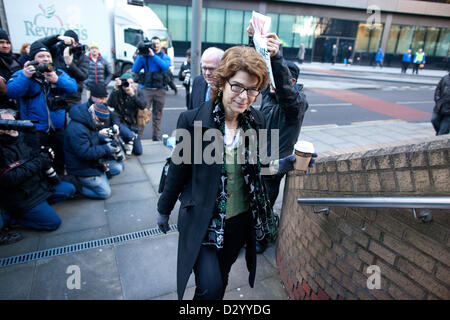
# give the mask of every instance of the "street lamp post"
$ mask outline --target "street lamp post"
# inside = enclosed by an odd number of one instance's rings
[[[202,23],[202,0],[192,0],[192,25],[191,48],[191,75],[192,79],[201,74],[200,73],[200,69],[201,47]]]

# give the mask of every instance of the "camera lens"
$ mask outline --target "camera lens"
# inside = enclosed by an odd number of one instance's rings
[[[125,87],[129,87],[129,82],[125,80],[123,81],[122,82],[122,86]]]

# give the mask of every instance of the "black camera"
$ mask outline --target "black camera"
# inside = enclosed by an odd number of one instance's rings
[[[156,44],[152,41],[141,41],[138,45],[138,54],[141,55],[149,55],[149,50],[150,48],[154,49],[155,45]]]
[[[124,89],[125,88],[129,87],[130,84],[129,83],[127,80],[121,80],[121,85]]]
[[[36,128],[30,120],[8,120],[0,119],[0,130],[13,130],[23,132],[33,132],[37,129]]]
[[[81,44],[77,44],[79,45],[70,45],[69,48],[69,54],[80,55],[84,54],[86,50],[86,46]]]
[[[106,132],[107,136],[110,137],[115,137],[113,136],[117,135],[118,131],[116,128],[116,127],[113,126],[113,127],[107,129]]]
[[[42,80],[44,77],[43,73],[47,72],[51,72],[55,71],[55,67],[53,63],[50,62],[50,63],[39,64],[39,63],[33,60],[34,61],[30,61],[29,65],[30,65],[34,66],[36,71],[33,75],[33,78],[40,79]]]
[[[51,94],[52,92],[52,96],[48,96],[47,99],[47,105],[50,111],[54,111],[62,109],[69,110],[69,108],[68,104],[66,100],[66,96],[58,93],[58,89],[56,85],[55,84],[51,84],[50,89]]]
[[[53,167],[51,167],[45,171],[48,180],[51,185],[56,185],[60,183],[60,179],[56,172],[55,171]]]
[[[123,150],[120,144],[119,144],[120,142],[116,141],[119,139],[114,139],[111,143],[112,146],[115,147],[115,150],[113,154],[112,153],[112,158],[116,161],[120,162],[125,160],[125,155]]]
[[[191,77],[191,73],[190,69],[186,69],[185,72],[185,77],[183,81],[183,83],[185,86],[189,86],[190,84]]]

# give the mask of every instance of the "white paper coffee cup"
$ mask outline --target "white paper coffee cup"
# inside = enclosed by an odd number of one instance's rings
[[[314,148],[313,144],[307,141],[297,141],[297,142],[294,147],[294,154],[296,158],[296,160],[294,164],[294,169],[297,171],[301,172],[305,172],[308,170],[308,166],[312,157],[312,155],[314,152]]]

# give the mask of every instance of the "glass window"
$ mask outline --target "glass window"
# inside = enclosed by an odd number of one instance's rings
[[[434,56],[435,54],[435,50],[438,38],[439,32],[439,28],[429,27],[427,29],[426,36],[426,40],[424,48],[425,53],[430,56]]]
[[[274,33],[278,34],[278,30],[279,14],[269,13],[266,15],[269,16],[271,19],[271,23],[270,32],[274,32]]]
[[[411,46],[413,52],[417,51],[419,48],[423,48],[424,46],[425,39],[426,27],[416,27],[414,31],[414,33]]]
[[[381,27],[376,27],[371,30],[370,37],[369,48],[369,52],[376,52],[379,50],[377,49],[381,47],[381,40],[383,28]]]
[[[151,4],[146,3],[147,6],[150,7],[159,18],[164,25],[166,26],[168,25],[167,16],[167,5]]]
[[[249,24],[249,22],[252,17],[252,11],[244,11],[244,22],[245,30]],[[242,35],[242,44],[248,44],[248,36],[247,32],[243,32]]]
[[[302,42],[305,46],[305,48],[312,48],[314,32],[315,31],[316,23],[315,17],[309,16],[296,16],[296,22],[293,26],[294,40],[294,47],[299,47]]]
[[[242,33],[247,34],[246,29],[248,25],[244,23],[243,16],[243,11],[233,10],[227,10],[226,13],[225,36],[225,43],[232,44],[241,44],[242,37]]]
[[[187,39],[186,31],[187,15],[187,7],[183,6],[178,6],[168,5],[168,22],[167,27],[170,32],[172,36],[172,40],[177,41],[186,41]]]
[[[411,48],[412,37],[413,37],[415,27],[411,26],[401,26],[401,27],[397,48],[396,53],[399,54],[404,54],[407,50]]]
[[[129,28],[124,30],[124,39],[125,43],[127,43],[137,47],[138,43],[143,40],[143,34],[142,30],[131,29]]]
[[[225,14],[225,10],[221,9],[217,9],[207,8],[207,27],[206,42],[220,43],[224,42],[224,32]]]
[[[296,16],[294,15],[290,15],[280,14],[279,21],[279,27],[278,36],[280,40],[281,40],[284,47],[292,47],[293,45],[293,41],[294,35],[293,30],[293,26],[295,23]]]
[[[394,54],[396,49],[397,42],[401,27],[398,25],[392,25],[390,31],[387,44],[386,53]]]
[[[450,29],[441,29],[441,31],[438,44],[437,43],[436,51],[435,55],[439,57],[443,57],[448,55],[449,53],[450,33]]]
[[[368,48],[369,43],[370,33],[369,25],[364,23],[360,23],[358,27],[357,37],[356,38],[355,51],[359,51],[366,52]]]

